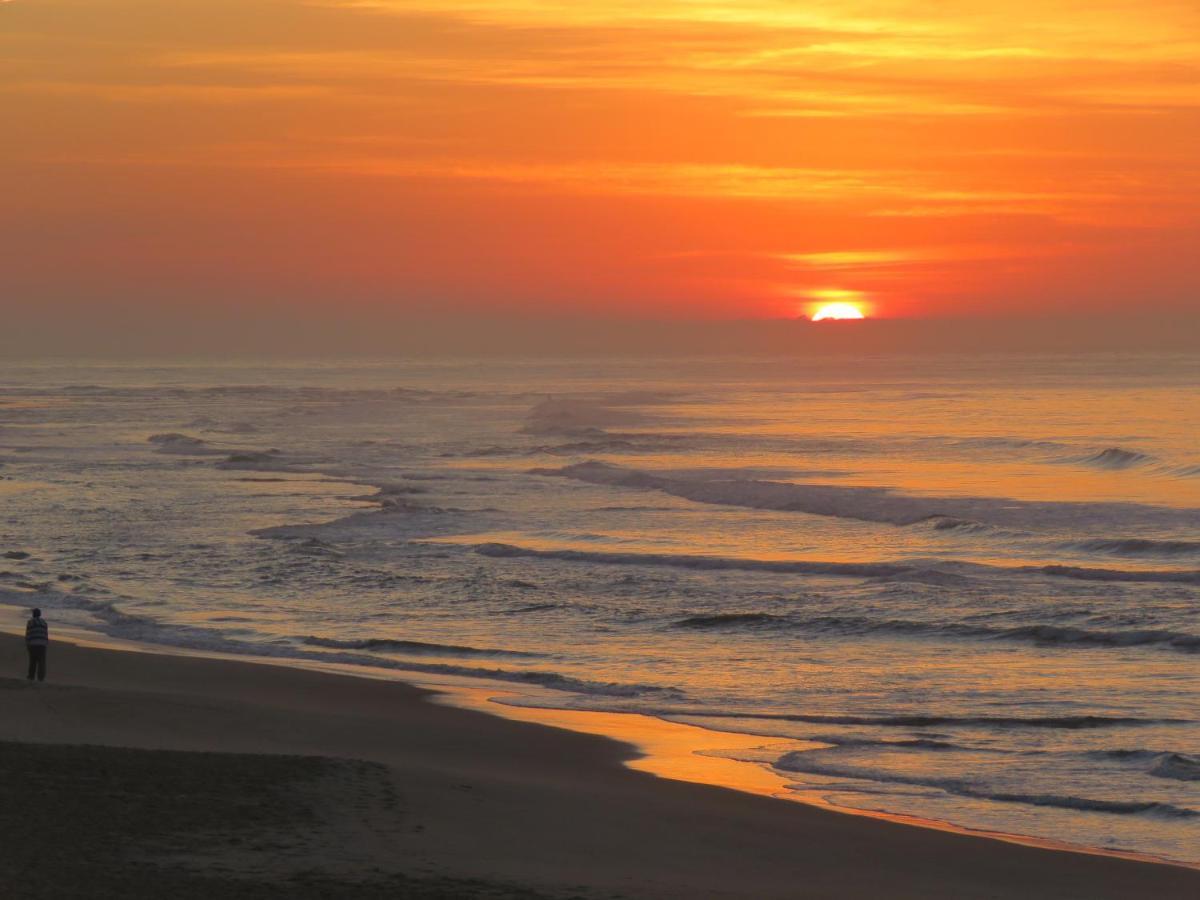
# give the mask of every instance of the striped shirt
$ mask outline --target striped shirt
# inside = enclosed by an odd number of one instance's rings
[[[40,617],[36,618],[30,618],[27,622],[25,634],[25,641],[28,646],[48,646],[48,627],[46,621]]]

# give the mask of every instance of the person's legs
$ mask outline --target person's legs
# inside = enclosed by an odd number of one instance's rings
[[[29,659],[28,675],[27,676],[28,680],[32,681],[36,678],[39,681],[45,681],[46,665],[46,658],[47,648],[44,646],[31,646],[27,648]]]

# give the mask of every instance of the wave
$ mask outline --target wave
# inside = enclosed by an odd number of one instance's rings
[[[774,767],[783,771],[888,783],[893,783],[936,788],[958,796],[1001,802],[1121,815],[1146,815],[1159,818],[1186,819],[1200,817],[1200,812],[1160,801],[1134,801],[1099,799],[1065,795],[1043,794],[997,790],[951,778],[925,777],[887,772],[871,768],[829,763],[817,757],[825,751],[797,751],[783,755],[773,763]]]
[[[862,577],[891,576],[913,571],[915,567],[898,564],[882,563],[854,563],[760,560],[684,555],[568,550],[540,550],[493,542],[474,546],[475,553],[496,558],[511,558],[526,557],[601,564],[666,566],[702,570],[741,570],[785,573],[843,575]]]
[[[1193,756],[1177,753],[1169,753],[1161,756],[1154,767],[1150,770],[1150,774],[1156,777],[1185,781],[1200,781],[1200,757]]]
[[[766,613],[732,613],[728,614],[704,615],[693,616],[674,622],[672,627],[701,630],[774,624],[787,621],[784,618]]]
[[[841,747],[865,747],[933,750],[942,751],[968,751],[970,748],[949,742],[928,738],[919,738],[892,740],[866,738],[833,734],[805,735],[805,740],[831,744]]]
[[[1200,757],[1176,752],[1141,748],[1137,749],[1113,749],[1086,752],[1082,755],[1092,759],[1113,760],[1124,762],[1143,763],[1147,774],[1161,778],[1185,781],[1200,781]]]
[[[339,549],[328,543],[314,537],[288,544],[288,551],[295,553],[310,556],[325,557],[333,559],[341,559],[346,555]]]
[[[924,635],[1028,642],[1040,646],[1059,646],[1089,648],[1107,648],[1157,646],[1188,653],[1200,653],[1200,635],[1163,629],[1145,629],[1122,631],[1111,631],[1045,624],[1033,624],[1006,628],[955,623],[942,623],[892,619],[876,620],[865,618],[828,616],[797,622],[802,627],[844,634],[894,633],[904,635]]]
[[[913,567],[903,572],[889,575],[873,576],[873,580],[880,583],[920,584],[946,587],[967,585],[971,582],[971,578],[962,574],[947,572],[936,569],[921,567]]]
[[[202,439],[179,433],[161,433],[152,435],[147,438],[147,442],[157,444],[169,445],[176,444],[187,446],[203,446],[206,442]]]
[[[543,603],[527,605],[519,608],[507,611],[511,615],[517,615],[554,610],[565,608],[568,604],[548,602],[550,603]]]
[[[528,456],[546,455],[571,455],[600,453],[653,452],[662,449],[661,445],[655,445],[649,442],[640,442],[615,437],[576,441],[559,444],[541,445],[517,451]]]
[[[1200,527],[1200,510],[1163,507],[1131,503],[1028,501],[991,497],[921,497],[894,492],[890,488],[768,481],[752,479],[720,479],[698,478],[628,469],[595,460],[557,468],[533,468],[528,474],[574,479],[592,484],[640,490],[654,490],[699,503],[799,513],[907,526],[930,520],[950,519],[1008,528],[1080,528],[1099,521],[1155,525]]]
[[[1161,751],[1146,749],[1108,749],[1104,750],[1086,751],[1083,756],[1093,759],[1139,760],[1157,757],[1163,755]]]
[[[939,515],[923,520],[937,531],[956,531],[968,533],[980,533],[994,530],[993,526],[988,525],[984,523],[958,519],[952,517]]]
[[[274,449],[259,451],[241,451],[228,454],[225,459],[215,465],[218,469],[282,472],[301,472],[305,470],[292,463],[288,463],[282,458],[279,450]]]
[[[1035,567],[1021,567],[1010,570],[1016,572],[1031,572],[1079,580],[1109,582],[1132,582],[1200,584],[1200,570],[1170,571],[1124,570],[1057,565],[1046,565]]]
[[[523,433],[537,435],[555,435],[608,437],[603,429],[612,426],[638,425],[645,421],[645,416],[631,407],[653,402],[654,398],[629,395],[605,400],[562,398],[547,398],[533,406],[527,414],[526,424],[520,429]]]
[[[1182,555],[1200,554],[1200,541],[1136,539],[1127,538],[1123,539],[1091,539],[1066,545],[1067,549],[1081,550],[1086,552],[1135,557],[1145,556],[1154,557],[1168,557]]]
[[[981,727],[994,728],[1088,730],[1105,728],[1134,727],[1168,724],[1187,724],[1193,720],[1172,718],[1150,718],[1086,714],[1058,716],[954,716],[927,714],[913,714],[877,716],[795,713],[769,713],[680,710],[660,710],[655,713],[662,716],[671,715],[719,719],[737,719],[796,722],[810,724],[911,728]]]
[[[666,554],[563,549],[543,550],[496,542],[475,545],[474,551],[481,555],[497,558],[535,558],[594,564],[659,566],[707,571],[756,571],[786,574],[839,576],[941,584],[961,584],[969,579],[963,572],[950,572],[928,565],[881,562],[836,562],[789,560],[765,560],[679,554]],[[1079,580],[1108,582],[1200,584],[1200,571],[1121,570],[1060,565],[1003,567],[972,563],[945,563],[979,575],[1042,575]]]
[[[1087,648],[1158,646],[1186,653],[1200,653],[1200,635],[1161,629],[1118,631],[1091,630],[1078,627],[1038,624],[1005,628],[992,626],[896,619],[873,619],[868,617],[831,615],[810,617],[772,615],[765,613],[733,613],[720,615],[698,616],[673,623],[672,627],[715,629],[751,626],[798,630],[843,636],[879,634],[1022,641],[1041,646],[1060,646]]]
[[[1054,644],[1095,647],[1126,647],[1158,645],[1183,652],[1200,653],[1200,635],[1161,629],[1148,629],[1124,631],[1107,631],[1048,625],[1028,625],[1000,631],[994,636],[1005,639],[1027,639],[1041,645]]]
[[[145,615],[127,613],[110,601],[93,600],[74,594],[54,594],[39,600],[43,609],[70,608],[88,612],[98,620],[105,633],[127,640],[198,650],[292,660],[328,662],[426,674],[476,678],[537,686],[582,695],[623,698],[649,697],[678,701],[684,697],[683,692],[673,687],[645,684],[594,681],[550,671],[484,668],[446,663],[424,663],[370,655],[352,650],[332,652],[304,649],[288,642],[259,642],[234,639],[221,630],[199,626],[167,624]],[[0,592],[0,601],[25,606],[27,598],[23,595],[10,595]]]
[[[1096,453],[1069,461],[1097,468],[1109,470],[1122,470],[1132,468],[1154,462],[1155,458],[1147,454],[1118,447],[1110,447]]]
[[[1069,445],[1056,441],[1043,439],[994,436],[992,437],[932,437],[924,440],[933,443],[942,443],[955,448],[972,449],[990,449],[1021,450],[1032,449],[1040,451],[1068,450]]]
[[[446,655],[459,656],[498,656],[532,658],[543,656],[544,654],[503,649],[485,648],[449,644],[429,643],[409,640],[372,638],[357,640],[343,640],[309,636],[302,639],[303,644],[333,649],[358,650],[412,654]]]
[[[506,395],[456,390],[435,390],[420,388],[344,388],[302,384],[298,385],[264,384],[207,385],[190,387],[172,386],[130,386],[86,384],[60,386],[56,391],[68,395],[105,395],[113,398],[156,399],[167,397],[182,399],[213,399],[230,398],[325,402],[384,401],[398,401],[404,403],[415,403],[460,401],[486,396],[502,397]]]
[[[179,433],[163,433],[150,436],[146,441],[156,445],[156,452],[161,454],[174,455],[203,456],[223,455],[229,452],[211,447],[203,439]]]
[[[1057,461],[1062,463],[1080,465],[1108,471],[1122,471],[1131,469],[1149,467],[1155,474],[1179,478],[1191,478],[1200,476],[1200,465],[1191,464],[1171,465],[1152,455],[1119,447],[1110,447],[1101,451],[1081,456],[1072,456],[1060,457]]]
[[[517,451],[526,455],[578,455],[596,453],[652,453],[673,450],[695,441],[695,435],[634,433],[605,433],[585,440],[579,440],[556,444],[541,445]]]

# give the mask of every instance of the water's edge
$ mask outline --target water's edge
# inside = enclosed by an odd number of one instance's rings
[[[428,701],[519,722],[603,737],[632,748],[638,755],[623,765],[658,777],[721,788],[811,806],[831,812],[1016,844],[1051,851],[1110,857],[1153,864],[1200,870],[1200,865],[1145,853],[1090,846],[1041,837],[969,828],[938,820],[879,810],[864,810],[823,802],[817,796],[786,790],[796,777],[783,778],[759,764],[707,754],[715,751],[745,749],[756,744],[754,736],[677,723],[639,713],[580,710],[502,704],[498,698],[513,695],[510,685],[463,677],[447,676],[415,678],[392,670],[310,660],[243,655],[125,640],[76,628],[58,628],[56,639],[80,646],[116,652],[213,659],[328,673],[351,677],[398,682],[433,692]],[[16,629],[0,629],[2,633],[22,637]]]

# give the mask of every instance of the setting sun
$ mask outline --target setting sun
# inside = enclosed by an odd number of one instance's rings
[[[866,318],[862,308],[857,304],[848,302],[833,302],[821,305],[813,313],[811,319],[815,322],[829,320],[858,320]]]

